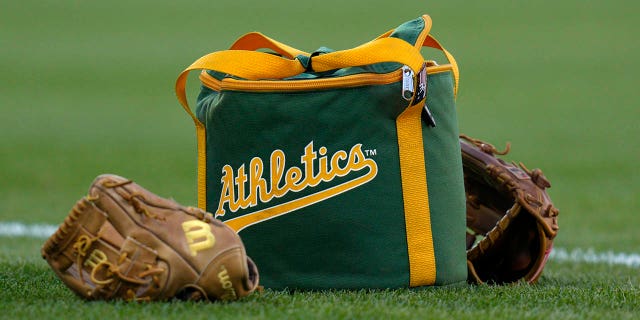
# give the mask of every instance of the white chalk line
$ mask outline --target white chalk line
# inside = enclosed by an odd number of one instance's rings
[[[594,264],[622,265],[632,268],[640,268],[640,254],[636,253],[625,253],[610,251],[597,251],[591,248],[584,249],[578,248],[569,250],[561,247],[555,247],[548,258],[553,261]],[[46,239],[56,231],[58,227],[57,225],[41,224],[26,224],[18,222],[0,222],[0,237],[24,237],[31,238]]]
[[[640,268],[640,254],[634,253],[625,253],[615,252],[610,250],[602,252],[595,251],[593,248],[581,249],[583,248],[577,248],[570,250],[554,247],[549,257],[551,261],[596,264],[623,265],[632,268]]]
[[[53,234],[57,230],[58,226],[57,225],[39,224],[26,224],[18,222],[0,222],[0,237],[17,237],[40,238],[47,238]]]

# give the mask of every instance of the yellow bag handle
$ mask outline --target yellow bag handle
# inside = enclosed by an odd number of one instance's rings
[[[267,53],[245,50],[226,50],[208,54],[198,59],[183,71],[177,78],[175,88],[178,99],[185,110],[194,120],[195,123],[199,122],[189,107],[185,92],[187,76],[190,71],[201,69],[213,70],[250,80],[271,79],[280,79],[294,76],[307,71],[299,60],[282,57]],[[382,38],[371,41],[355,48],[346,50],[333,52],[317,56],[311,58],[311,64],[313,71],[320,72],[349,67],[367,65],[385,62],[396,62],[409,66],[416,74],[422,66],[424,61],[419,51],[403,40],[395,38]]]
[[[309,56],[310,54],[282,43],[266,36],[259,32],[250,32],[240,37],[230,48],[230,50],[246,50],[255,51],[263,48],[272,50],[275,52],[292,59],[299,55]]]
[[[452,54],[448,51],[434,38],[430,35],[428,35],[423,43],[423,46],[427,46],[433,48],[441,50],[451,65],[452,69],[454,84],[454,97],[456,97],[458,92],[459,82],[460,77],[459,73],[459,69],[456,61]]]
[[[307,70],[295,57],[299,55],[310,56],[307,52],[297,49],[270,38],[259,32],[252,32],[244,35],[234,42],[230,50],[215,52],[204,56],[197,60],[180,74],[176,82],[175,90],[179,101],[187,113],[193,118],[194,122],[199,122],[189,107],[185,92],[187,75],[190,71],[200,69],[214,70],[251,80],[266,79],[279,79],[295,76]],[[312,58],[312,70],[319,72],[348,67],[384,62],[397,62],[407,65],[417,74],[422,64],[422,56],[419,63],[415,53],[407,49],[407,43],[402,40],[389,37],[395,29],[392,29],[370,42],[352,49],[323,54]],[[422,15],[425,25],[413,47],[419,50],[422,46],[426,46],[442,50],[452,67],[454,82],[454,96],[457,96],[459,79],[459,69],[453,56],[434,38],[429,34],[432,24],[431,18],[427,15]],[[261,48],[265,48],[273,50],[287,58],[275,56],[267,53],[254,51]]]

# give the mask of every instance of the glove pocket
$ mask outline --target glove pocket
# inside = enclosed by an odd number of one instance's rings
[[[157,296],[166,281],[167,268],[158,261],[156,251],[131,237],[127,237],[123,241],[119,241],[119,246],[114,246],[100,237],[91,248],[90,253],[77,267],[81,268],[81,279],[83,279],[84,289],[80,294],[92,299],[104,299],[149,300]]]
[[[128,236],[123,242],[115,269],[111,267],[106,271],[113,275],[116,283],[113,289],[117,292],[116,296],[131,300],[146,300],[156,298],[161,294],[162,289],[166,287],[166,283],[168,278],[169,269],[167,264],[159,259],[157,251],[132,237]]]

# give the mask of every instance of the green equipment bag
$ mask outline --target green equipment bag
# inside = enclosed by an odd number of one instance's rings
[[[458,70],[453,57],[430,35],[431,19],[425,15],[402,25],[359,47],[338,51],[322,48],[310,54],[293,48],[255,32],[239,38],[229,50],[215,52],[198,59],[177,78],[176,91],[180,102],[195,122],[198,148],[198,206],[210,212],[238,232],[260,271],[262,284],[269,288],[309,289],[348,288],[393,288],[460,283],[467,279],[465,235],[465,195],[454,97],[457,90]],[[190,109],[185,93],[188,72],[195,69],[203,70],[200,75],[202,85],[195,112]],[[443,50],[449,63],[441,65],[422,57],[423,45]]]

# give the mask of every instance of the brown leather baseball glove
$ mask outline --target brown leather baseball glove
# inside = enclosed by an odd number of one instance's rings
[[[461,134],[460,138],[467,203],[467,252],[469,276],[468,281],[474,283],[481,283],[485,282],[498,284],[522,281],[533,283],[540,277],[552,247],[552,243],[558,231],[557,217],[559,212],[553,205],[546,191],[551,185],[540,169],[529,170],[521,163],[517,165],[506,162],[495,156],[509,153],[509,144],[504,152],[499,152],[493,145]]]
[[[89,195],[78,201],[60,227],[44,244],[41,252],[54,271],[75,293],[86,299],[165,300],[174,298],[194,300],[235,300],[247,295],[256,289],[259,278],[257,268],[247,255],[240,239],[234,231],[204,211],[193,207],[185,207],[172,200],[161,198],[129,180],[115,175],[101,175],[95,179],[89,190]]]

